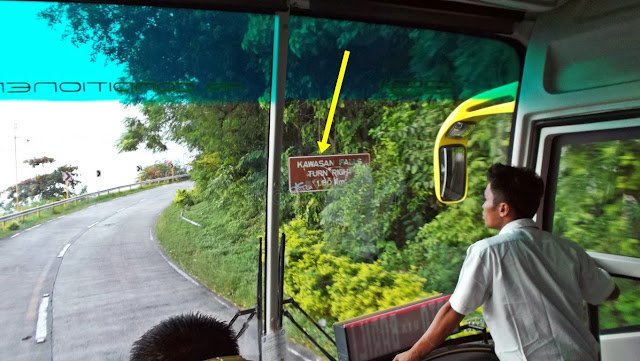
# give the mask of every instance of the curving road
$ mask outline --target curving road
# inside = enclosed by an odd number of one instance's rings
[[[130,195],[97,205],[53,220],[34,228],[0,240],[0,360],[126,360],[132,343],[149,328],[170,316],[191,311],[198,311],[216,316],[223,321],[229,321],[238,309],[195,281],[170,262],[157,244],[153,231],[156,219],[174,198],[176,189],[190,187],[191,183],[177,183]],[[241,355],[250,360],[258,360],[256,323],[240,338]],[[288,359],[310,361],[314,356],[303,349],[289,345]],[[240,319],[234,326],[237,331],[241,325]]]

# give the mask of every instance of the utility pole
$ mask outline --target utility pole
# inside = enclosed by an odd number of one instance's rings
[[[16,207],[16,211],[19,211],[19,197],[18,176],[18,171],[17,150],[17,122],[14,121],[14,150],[15,168],[15,172],[16,184],[15,189]]]

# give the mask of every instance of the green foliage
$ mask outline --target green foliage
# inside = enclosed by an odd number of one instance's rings
[[[291,296],[314,318],[327,318],[334,321],[347,319],[359,315],[402,304],[431,294],[423,291],[425,279],[412,273],[397,272],[385,270],[380,262],[368,263],[353,262],[347,257],[336,255],[326,248],[320,230],[308,230],[303,219],[295,219],[284,226],[284,231],[287,236],[285,286],[285,293]]]
[[[162,91],[139,91],[126,94],[126,103],[171,100],[179,103],[185,100],[215,99],[219,101],[240,100],[254,100],[268,88],[268,80],[260,65],[259,59],[269,56],[271,39],[267,39],[268,52],[252,56],[240,46],[247,31],[249,15],[240,13],[162,8],[146,6],[122,6],[98,4],[92,5],[59,3],[50,6],[39,14],[52,27],[61,28],[64,37],[77,46],[85,44],[91,47],[95,61],[99,54],[118,64],[125,64],[129,75],[126,80],[141,82],[192,82],[198,85],[187,91],[170,90]],[[228,82],[239,83],[239,87],[234,91],[218,91],[205,87],[209,83],[219,84]],[[167,27],[160,24],[172,24]]]
[[[201,227],[196,227],[180,219],[180,208],[176,203],[167,209],[159,219],[156,226],[156,232],[163,247],[180,267],[197,276],[203,283],[242,307],[249,307],[255,304],[256,297],[255,288],[258,251],[258,238],[264,231],[264,203],[254,202],[247,197],[246,182],[239,181],[226,188],[214,191],[214,196],[197,203],[185,210],[184,216],[202,225]]]
[[[176,193],[176,196],[174,202],[180,206],[184,207],[187,206],[191,206],[195,204],[192,194],[188,190],[184,189],[178,189]]]
[[[20,228],[20,224],[16,221],[11,221],[13,222],[9,223],[8,228],[10,230],[19,230]]]
[[[410,67],[413,73],[418,74],[434,82],[439,81],[452,87],[453,100],[463,100],[490,89],[509,83],[518,79],[520,70],[518,55],[504,43],[483,41],[473,37],[461,36],[456,34],[431,31],[412,30],[410,35],[416,44],[410,50],[411,58]]]
[[[401,103],[394,107],[386,106],[383,119],[379,126],[369,132],[377,142],[375,149],[376,156],[372,164],[378,189],[389,198],[385,211],[391,215],[389,227],[394,230],[392,238],[398,247],[402,247],[407,240],[413,238],[421,226],[435,217],[442,208],[437,202],[433,190],[433,151],[435,139],[441,123],[453,108],[453,104],[449,102],[417,102],[413,103]]]
[[[640,257],[640,168],[640,140],[628,140],[583,144],[573,144],[564,146],[561,152],[555,207],[553,230],[555,234],[561,235],[577,242],[588,250],[636,257]],[[640,324],[640,289],[637,282],[623,279],[615,279],[622,289],[621,296],[617,301],[604,304],[600,311],[600,321],[603,329]]]
[[[406,247],[402,250],[401,254],[394,257],[385,258],[387,263],[403,268],[416,267],[419,275],[429,279],[430,290],[446,293],[452,293],[457,281],[460,269],[466,255],[466,249],[475,242],[492,235],[492,232],[485,227],[480,211],[481,205],[478,199],[471,198],[460,204],[450,207],[447,211],[439,214],[435,219],[421,227],[415,239],[408,242]]]
[[[444,208],[433,200],[434,195],[430,192],[431,202],[423,205],[439,213],[429,221],[417,225],[418,230],[414,237],[407,240],[407,245],[399,250],[390,249],[380,256],[382,261],[392,269],[408,270],[412,267],[417,267],[417,273],[423,277],[429,279],[428,290],[449,293],[453,292],[461,266],[466,254],[466,250],[472,243],[495,234],[484,226],[481,208],[486,180],[484,176],[491,163],[506,161],[506,146],[511,122],[510,115],[497,115],[484,120],[477,125],[469,143],[468,160],[469,178],[469,196],[464,202]],[[433,142],[430,146],[430,160],[433,156]],[[433,183],[426,191],[432,192]]]
[[[124,118],[126,130],[121,136],[117,146],[120,151],[133,151],[142,146],[150,150],[159,151],[167,150],[164,144],[165,138],[181,143],[191,150],[203,153],[217,153],[224,159],[228,158],[235,161],[251,151],[263,150],[262,144],[265,139],[266,124],[268,124],[268,109],[261,108],[258,102],[241,102],[204,104],[200,103],[192,104],[165,104],[145,103],[141,110],[144,117],[140,118]]]
[[[636,140],[606,142],[594,144],[576,144],[563,147],[558,180],[553,229],[555,233],[576,241],[589,250],[640,257],[640,170],[640,141]]]
[[[352,259],[359,262],[367,260],[372,261],[376,258],[378,244],[383,241],[389,232],[383,228],[384,224],[380,223],[380,206],[376,194],[375,186],[368,166],[360,166],[352,169],[355,174],[354,178],[345,184],[330,191],[324,208],[321,213],[320,224],[324,230],[323,235],[328,247],[348,256]]]
[[[348,263],[342,264],[341,271],[335,275],[333,286],[329,290],[331,314],[339,320],[343,320],[408,303],[417,299],[437,294],[422,291],[426,280],[416,274],[390,271],[385,270],[379,262],[373,263]]]
[[[640,324],[640,281],[617,278],[615,281],[621,289],[621,293],[617,301],[607,302],[599,306],[599,320],[601,329],[609,329]]]

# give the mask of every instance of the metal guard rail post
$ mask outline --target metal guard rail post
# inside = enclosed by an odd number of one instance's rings
[[[186,178],[190,177],[189,173],[180,175],[171,176],[124,185],[91,193],[84,194],[48,204],[32,208],[0,217],[0,223],[4,224],[5,222],[44,210],[68,203],[92,197],[97,197],[102,193],[106,193],[128,187],[137,186],[159,182],[167,180]]]

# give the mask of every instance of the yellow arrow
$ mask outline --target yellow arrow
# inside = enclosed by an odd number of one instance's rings
[[[320,153],[323,153],[331,144],[327,143],[336,107],[338,100],[340,91],[347,65],[350,52],[345,49],[339,73],[336,85],[334,92],[332,101],[322,140],[317,142],[319,147]]]

